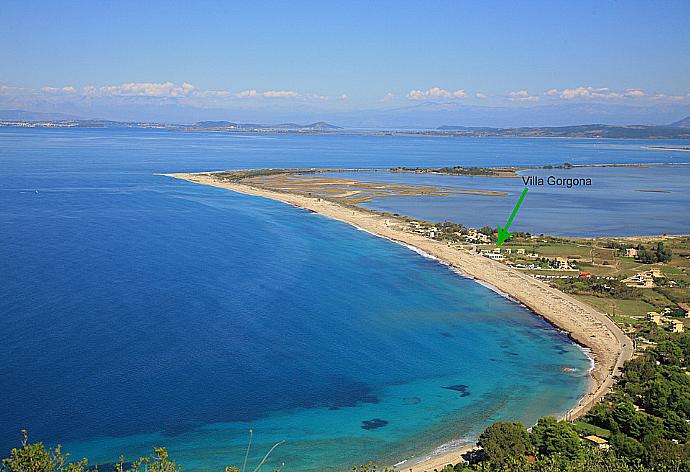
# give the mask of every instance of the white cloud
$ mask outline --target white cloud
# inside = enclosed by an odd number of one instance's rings
[[[261,96],[269,98],[295,98],[299,96],[298,92],[281,90],[275,91],[271,90],[271,91],[262,92]]]
[[[582,86],[577,88],[565,89],[559,91],[555,89],[550,90],[546,93],[549,95],[558,95],[560,98],[568,100],[577,99],[605,99],[642,98],[648,96],[643,90],[636,88],[627,89],[622,92],[615,92],[606,87],[586,87]]]
[[[436,99],[451,99],[466,98],[466,92],[462,90],[451,91],[437,87],[434,87],[425,91],[419,90],[412,90],[407,94],[407,98],[411,100]]]
[[[277,95],[272,98],[293,98],[308,101],[310,100],[323,101],[329,100],[330,97],[325,95],[315,94],[311,93],[307,94],[292,92],[286,92],[285,95]],[[269,95],[263,95],[268,96]]]
[[[224,90],[195,90],[194,96],[203,97],[220,97],[218,98],[230,97],[233,95],[230,91]]]
[[[227,105],[231,102],[246,99],[257,100],[313,102],[330,100],[328,96],[284,89],[260,90],[249,88],[241,91],[224,89],[216,90],[200,89],[187,82],[177,83],[166,81],[162,82],[128,82],[112,85],[90,85],[78,88],[70,85],[59,87],[48,86],[41,88],[24,88],[0,84],[0,97],[22,97],[27,100],[39,97],[57,102],[68,100],[72,97],[82,97],[105,101],[130,100],[136,99],[144,101],[171,100],[193,106],[220,106]],[[642,103],[673,103],[690,101],[690,93],[673,95],[656,92],[652,93],[636,87],[620,90],[612,90],[606,87],[583,86],[563,89],[552,88],[533,96],[526,90],[516,90],[503,95],[504,100],[516,102],[528,102],[549,101],[558,99],[579,101],[594,100],[602,100],[638,101]],[[480,92],[469,94],[464,89],[452,90],[437,87],[433,87],[426,90],[410,90],[407,94],[397,95],[389,91],[377,102],[382,103],[394,102],[396,99],[449,101],[473,97],[479,100],[501,97]],[[332,96],[333,101],[347,101],[351,98],[344,93]]]
[[[422,99],[425,97],[424,92],[417,90],[413,90],[408,93],[408,98],[411,99],[415,100],[418,99]]]
[[[82,90],[82,94],[89,97],[98,95],[98,88],[90,85],[91,86],[85,86]]]
[[[235,94],[235,96],[239,98],[254,97],[258,96],[258,94],[256,90],[245,90]]]
[[[75,87],[71,86],[66,86],[62,87],[43,87],[40,91],[47,93],[76,93],[76,91]]]
[[[607,88],[600,88],[596,89],[592,87],[576,87],[578,88],[567,89],[563,89],[559,94],[560,98],[569,100],[573,99],[582,98],[590,98],[596,94],[599,95],[608,90]]]
[[[0,96],[7,97],[15,97],[26,93],[25,89],[19,87],[4,85],[6,84],[0,84]]]
[[[539,101],[541,97],[530,95],[527,90],[521,90],[517,91],[509,92],[508,96],[509,96],[508,100],[515,101],[528,101],[532,102]]]
[[[226,90],[206,90],[200,89],[189,83],[185,82],[178,84],[166,80],[166,82],[129,82],[116,85],[108,85],[100,86],[88,85],[77,91],[72,85],[60,88],[54,87],[43,87],[40,91],[47,94],[55,94],[78,93],[83,96],[91,98],[124,98],[183,99],[190,101],[196,99],[218,100],[244,98],[323,100],[328,100],[327,96],[316,94],[304,94],[289,90],[276,90],[258,91],[254,89],[249,89],[237,92]]]
[[[674,102],[685,101],[686,97],[681,95],[672,95],[660,94],[656,94],[650,97],[650,98],[655,101],[667,101]],[[688,94],[688,97],[690,97],[690,94]]]
[[[293,91],[279,90],[271,90],[263,92],[259,92],[254,89],[249,89],[236,93],[235,96],[239,98],[295,98],[300,97],[298,93]]]
[[[627,89],[624,93],[625,97],[638,98],[646,96],[645,92],[640,89]]]
[[[89,86],[84,90],[87,95],[98,96],[140,97],[155,97],[159,98],[188,96],[195,91],[195,87],[189,83],[185,82],[180,85],[168,81],[160,83],[150,82],[130,82],[117,85],[112,85],[99,87]]]
[[[387,92],[382,99],[381,99],[378,101],[386,103],[392,101],[395,97],[395,95],[391,92]]]

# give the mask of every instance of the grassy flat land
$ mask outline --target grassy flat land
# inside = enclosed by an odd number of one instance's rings
[[[505,247],[514,248],[523,248],[528,249],[533,252],[537,252],[546,257],[566,257],[574,259],[581,259],[588,260],[591,256],[591,249],[590,247],[567,243],[556,244],[558,243],[548,242],[550,243],[536,243],[532,245],[526,246],[518,244],[513,245],[509,243]]]
[[[214,173],[216,177],[270,190],[294,193],[331,199],[347,205],[356,205],[377,198],[409,196],[427,196],[442,197],[452,195],[467,194],[489,196],[495,196],[504,195],[504,192],[476,189],[465,189],[380,182],[368,182],[322,175],[326,172],[333,172],[335,169],[276,169],[274,170],[236,171]]]
[[[651,237],[612,239],[603,238],[599,239],[540,237],[515,237],[500,247],[512,250],[511,254],[504,253],[507,262],[525,265],[537,265],[536,269],[526,269],[529,274],[542,276],[547,274],[553,277],[546,280],[552,285],[575,296],[584,302],[612,316],[615,321],[624,324],[633,324],[651,311],[662,311],[666,308],[677,310],[679,303],[690,303],[690,237]],[[660,241],[672,252],[671,262],[649,264],[625,255],[625,249],[643,246],[649,249],[655,249]],[[647,288],[627,287],[623,280],[640,273],[647,273],[653,268],[659,268],[663,277],[655,278],[655,286]],[[569,273],[548,268],[556,257],[567,259],[573,268],[590,273],[590,278],[571,277],[567,279],[556,278]],[[537,253],[537,259],[517,254],[516,249],[524,249],[526,253]],[[493,245],[485,244],[480,249],[493,249]],[[685,319],[688,323],[690,327],[690,319]]]
[[[630,317],[645,317],[648,311],[655,311],[656,306],[649,303],[643,300],[617,299],[609,297],[600,297],[589,295],[576,295],[577,298],[605,313],[614,314],[624,314]]]
[[[593,435],[598,436],[602,438],[609,439],[612,433],[608,430],[582,421],[577,421],[572,424],[575,430],[579,433],[584,436]]]

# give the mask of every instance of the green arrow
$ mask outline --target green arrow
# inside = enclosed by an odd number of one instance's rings
[[[496,247],[499,247],[506,240],[512,236],[508,231],[511,224],[528,191],[528,187],[525,187],[506,224],[503,228],[499,227],[496,229],[498,230],[497,241]]]

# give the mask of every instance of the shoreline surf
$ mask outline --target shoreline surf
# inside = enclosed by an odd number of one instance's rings
[[[343,222],[374,235],[404,245],[425,257],[429,257],[446,265],[459,275],[465,276],[522,305],[567,335],[573,342],[590,351],[589,359],[594,362],[589,372],[589,384],[583,397],[565,414],[574,419],[584,414],[602,397],[608,392],[624,362],[632,357],[632,343],[627,337],[607,316],[529,276],[517,272],[499,263],[469,252],[451,248],[444,244],[412,233],[407,233],[391,225],[392,218],[353,208],[348,208],[333,202],[317,198],[262,189],[239,183],[221,182],[208,173],[190,174],[164,174],[165,175],[198,184],[223,188],[240,193],[267,198],[289,204],[323,216]],[[449,463],[455,463],[461,460],[461,455],[475,446],[463,446],[448,452],[446,444],[441,444],[434,451],[446,450],[439,455],[432,454],[417,462],[411,457],[401,463],[413,462],[406,469],[418,472],[440,468]]]
[[[493,285],[464,273],[461,269],[452,266],[441,259],[422,250],[412,245],[377,234],[356,225],[350,224],[356,229],[403,246],[425,258],[433,260],[447,268],[456,275],[473,281],[528,310],[533,315],[542,319],[580,348],[590,362],[587,372],[589,384],[593,382],[591,374],[596,365],[596,361],[591,349],[572,338],[568,332],[556,326],[547,319],[507,293],[502,291]],[[433,451],[420,457],[411,457],[394,464],[393,468],[405,465],[411,472],[424,472],[441,468],[448,464],[457,462],[458,457],[476,449],[476,438],[464,438],[462,439],[455,439],[435,447]],[[578,399],[578,404],[585,400],[592,385],[588,385],[586,392]],[[565,419],[572,408],[558,415],[558,419]],[[319,213],[310,211],[312,213]]]

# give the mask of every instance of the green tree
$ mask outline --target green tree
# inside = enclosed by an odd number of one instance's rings
[[[495,233],[494,229],[488,226],[484,226],[478,230],[478,232],[487,236],[491,236]]]
[[[28,443],[28,436],[26,431],[22,430],[22,440],[21,447],[12,449],[9,457],[2,460],[2,465],[0,469],[3,472],[83,472],[88,471],[88,462],[85,458],[77,462],[69,462],[69,454],[62,454],[60,444],[54,449],[46,448],[42,442],[31,444]]]
[[[354,466],[352,470],[354,472],[396,472],[395,470],[387,468],[381,469],[378,468],[377,464],[373,463],[369,463],[361,465],[358,466]]]
[[[130,465],[129,469],[126,465],[125,459],[122,455],[115,467],[115,472],[136,472],[141,470],[145,470],[148,472],[179,472],[183,469],[174,462],[170,460],[166,448],[157,447],[159,448],[154,448],[154,453],[147,457],[140,458]]]
[[[656,470],[667,472],[675,471],[684,472],[690,471],[690,450],[687,445],[684,446],[675,444],[670,441],[662,439],[645,442],[646,455],[645,453],[645,462]]]
[[[655,254],[658,262],[669,262],[672,258],[672,250],[665,248],[664,243],[660,241],[658,242]]]
[[[663,423],[666,439],[674,439],[680,442],[687,442],[690,438],[690,425],[674,411],[666,411],[663,417]]]
[[[582,453],[581,442],[579,436],[569,423],[563,421],[559,421],[552,416],[540,418],[537,424],[533,427],[530,435],[531,443],[538,452],[543,455],[548,455],[558,453],[570,460],[578,458]]]
[[[610,446],[621,456],[634,459],[642,459],[645,454],[645,448],[640,442],[622,433],[612,435],[610,439]]]
[[[639,245],[638,250],[637,259],[641,262],[647,264],[651,264],[657,262],[657,256],[655,252],[651,251],[644,247],[645,246]]]
[[[449,464],[442,469],[441,472],[463,472],[467,471],[468,472],[472,470],[468,464],[463,463],[459,463],[454,465],[450,464]]]
[[[478,443],[483,449],[485,455],[488,460],[496,465],[508,463],[511,458],[517,458],[522,459],[530,450],[529,434],[523,425],[519,423],[505,422],[498,422],[488,427],[480,436]]]

